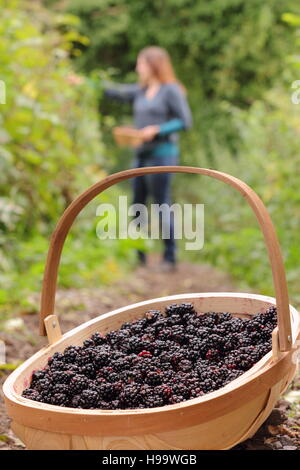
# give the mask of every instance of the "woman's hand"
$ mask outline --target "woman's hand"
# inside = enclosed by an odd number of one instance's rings
[[[140,133],[143,140],[146,141],[150,141],[159,133],[160,127],[157,125],[150,125],[140,129]]]

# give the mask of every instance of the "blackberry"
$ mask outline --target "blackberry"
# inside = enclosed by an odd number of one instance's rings
[[[167,365],[171,363],[173,355],[168,351],[162,351],[159,356],[161,363],[161,364],[165,364]]]
[[[71,400],[70,403],[70,405],[74,408],[81,408],[81,395],[77,394],[79,395],[74,395]]]
[[[119,374],[115,372],[112,371],[107,377],[107,381],[111,383],[117,382],[119,379]]]
[[[130,333],[135,336],[135,335],[139,335],[143,333],[144,326],[143,324],[139,322],[136,322],[132,324],[130,329]]]
[[[79,403],[82,408],[86,408],[88,409],[93,408],[97,408],[97,406],[99,399],[99,392],[87,389],[83,390],[80,396],[80,400]]]
[[[125,348],[126,350],[126,344],[128,340],[130,337],[130,332],[127,330],[118,330],[120,331],[115,331],[109,332],[106,336],[108,343],[113,347],[118,347],[122,349]]]
[[[198,359],[200,358],[200,354],[199,351],[196,351],[192,349],[187,349],[185,353],[185,356],[188,360],[193,362],[194,363]]]
[[[64,369],[63,369],[66,373],[72,377],[78,373],[79,373],[80,369],[80,368],[77,364],[67,363],[66,362]],[[51,369],[50,369],[51,371],[53,370]]]
[[[146,383],[150,385],[160,385],[162,382],[162,376],[161,372],[153,371],[151,371],[147,373],[145,380]]]
[[[210,312],[209,312],[200,316],[201,324],[205,324],[205,327],[212,328],[218,323],[218,318],[219,318],[218,314]]]
[[[140,340],[142,339],[137,336],[132,336],[128,341],[126,349],[128,353],[132,353],[139,354],[141,351],[146,350],[150,352],[154,350],[152,343],[148,342],[150,341],[146,341]]]
[[[212,332],[212,333],[217,335],[225,340],[225,338],[228,334],[226,327],[227,326],[223,326],[222,323],[221,324],[217,324],[217,325],[213,327]]]
[[[179,395],[172,395],[169,399],[169,403],[172,404],[181,403],[179,402],[185,401],[184,397]]]
[[[193,363],[189,360],[185,359],[185,360],[180,361],[177,366],[177,369],[180,371],[185,372],[189,372],[193,367]]]
[[[174,341],[175,341],[181,345],[183,345],[186,341],[186,334],[185,327],[182,325],[177,325],[172,328],[170,338]]]
[[[107,341],[106,337],[100,333],[98,331],[91,336],[91,338],[95,344],[97,346],[105,344]]]
[[[180,382],[176,383],[175,382],[172,386],[173,393],[176,395],[180,395],[181,396],[185,399],[188,399],[190,396],[190,391],[187,386]]]
[[[193,388],[191,391],[191,397],[189,398],[196,398],[200,396],[202,396],[206,393],[201,389],[200,385],[199,387]]]
[[[219,316],[218,324],[220,324],[224,322],[230,321],[233,317],[232,316],[229,312],[222,312],[224,313],[220,313]]]
[[[153,325],[154,333],[156,336],[158,333],[158,332],[164,329],[169,326],[169,318],[159,317]]]
[[[202,381],[201,380],[200,385],[199,383],[201,389],[204,393],[208,393],[213,391],[216,389],[215,384],[215,383],[211,378],[207,378]]]
[[[38,401],[48,404],[53,404],[52,401],[52,396],[51,392],[41,392],[40,397],[40,399]]]
[[[118,389],[115,385],[115,384],[108,383],[104,383],[99,386],[98,390],[100,398],[100,399],[105,400],[111,400],[115,398],[118,393]]]
[[[58,394],[63,394],[68,395],[69,393],[69,386],[67,384],[63,384],[59,383],[59,384],[54,385],[52,389],[52,392],[55,394],[60,393]]]
[[[126,358],[126,354],[122,351],[118,350],[107,349],[107,350],[110,355],[111,362],[115,363],[114,362],[120,359],[124,359]]]
[[[239,333],[244,330],[245,324],[243,320],[237,317],[232,317],[232,319],[228,321],[225,321],[222,325],[223,328],[225,328],[227,333]]]
[[[69,363],[74,363],[76,360],[77,356],[80,352],[81,351],[81,347],[77,346],[68,346],[64,351],[64,362]]]
[[[177,315],[178,315],[182,318],[181,319],[185,321],[189,319],[189,317],[195,314],[197,312],[195,312],[193,304],[188,302],[184,302],[186,303],[177,304],[173,304],[165,308],[165,313],[167,317],[171,317]]]
[[[178,312],[181,316],[185,314],[194,315],[196,314],[196,312],[192,303],[188,302],[183,302],[185,303],[181,303],[179,306]]]
[[[77,354],[76,360],[76,364],[80,366],[84,366],[93,362],[96,353],[93,349],[89,348],[83,350],[82,349],[78,355]]]
[[[95,341],[94,343],[93,339],[89,338],[89,339],[84,340],[83,344],[84,348],[90,348],[95,346]]]
[[[110,356],[107,350],[97,352],[94,358],[94,363],[97,368],[100,368],[107,365],[109,362]]]
[[[133,408],[138,406],[139,405],[140,397],[140,391],[139,387],[135,385],[130,384],[125,386],[119,396],[120,403],[127,408]]]
[[[91,380],[88,380],[88,384],[87,389],[90,390],[97,391],[98,393],[99,381],[98,383],[97,379],[93,380],[89,379]]]
[[[125,322],[125,324],[124,322],[120,328],[120,330],[126,329],[130,330],[131,329],[133,324],[130,322]]]
[[[238,333],[237,336],[238,343],[239,347],[247,347],[252,345],[252,341],[251,337],[248,336],[242,333]]]
[[[46,371],[42,370],[37,370],[32,373],[31,379],[31,383],[32,385],[39,381],[39,380],[44,379],[46,375]]]
[[[252,367],[256,361],[252,351],[245,351],[243,350],[248,348],[241,348],[241,349],[234,351],[232,351],[225,359],[225,363],[227,364],[228,363],[230,367],[228,368],[240,369],[245,371]]]
[[[39,392],[37,390],[30,388],[26,388],[28,389],[23,390],[22,395],[25,399],[26,398],[36,401],[40,401],[38,399],[40,396]]]
[[[197,348],[202,358],[206,358],[206,355],[210,348],[211,344],[211,343],[208,338],[201,340],[198,341]]]
[[[268,323],[272,324],[275,327],[277,324],[277,312],[276,307],[271,307],[268,309],[263,313],[259,313],[253,316],[253,320],[257,321],[262,324],[264,325]]]
[[[55,393],[51,398],[51,404],[61,406],[67,406],[68,402],[68,398],[66,394],[62,393]]]
[[[53,362],[58,361],[63,361],[63,354],[58,352],[55,352],[52,357],[48,359],[48,365],[51,365]]]
[[[139,361],[141,362],[136,366],[144,378],[150,372],[156,372],[158,368],[159,364],[159,361],[155,361],[156,358],[148,359],[150,358],[143,358]]]
[[[97,409],[103,409],[105,410],[112,409],[111,406],[111,404],[112,402],[109,403],[104,400],[99,400]],[[119,408],[122,408],[120,405]]]
[[[55,370],[48,376],[51,377],[51,382],[54,384],[66,384],[70,383],[73,374],[68,371],[57,371]]]
[[[157,339],[159,339],[161,341],[165,341],[173,339],[173,328],[169,327],[165,327],[165,328],[160,330],[157,334]]]
[[[75,375],[71,380],[69,385],[70,391],[72,394],[76,394],[87,388],[88,388],[88,386],[89,382],[86,376],[82,375]]]
[[[147,322],[148,323],[152,324],[153,323],[161,316],[161,311],[159,310],[148,310],[144,315]]]
[[[52,388],[52,384],[50,380],[47,377],[43,379],[38,380],[40,381],[35,382],[35,390],[37,390],[39,392],[48,391]]]
[[[166,321],[166,325],[169,327],[171,327],[175,325],[182,324],[182,317],[178,314],[172,314],[172,316],[168,317]]]
[[[119,374],[120,379],[125,383],[133,383],[131,382],[142,383],[143,381],[143,377],[141,371],[132,369],[134,370],[128,370],[124,371]]]
[[[130,368],[130,364],[126,358],[120,358],[115,361],[113,365],[113,369],[117,372],[120,372],[125,370],[129,368]]]
[[[81,374],[85,375],[87,377],[92,379],[95,378],[96,374],[96,372],[95,367],[93,363],[88,363],[81,367]]]
[[[186,330],[185,330],[187,335],[196,336],[197,334],[198,329],[197,329],[194,325],[190,324],[186,326]]]
[[[207,360],[215,362],[218,362],[220,359],[221,358],[220,351],[216,349],[209,349],[206,354],[205,357]]]
[[[121,408],[121,404],[119,400],[117,398],[116,400],[112,400],[109,405],[106,405],[110,408],[108,409],[112,409],[114,410],[119,409]]]
[[[54,360],[49,367],[50,370],[53,371],[57,371],[61,372],[62,371],[67,370],[69,365],[64,362],[66,361],[60,360]]]
[[[178,310],[178,306],[177,304],[173,304],[171,305],[166,307],[165,309],[165,313],[167,317],[171,317],[172,315],[176,315]]]
[[[168,401],[169,399],[173,394],[173,389],[168,385],[163,385],[156,387],[156,392],[164,399],[162,400]]]
[[[224,346],[226,340],[223,337],[213,333],[214,334],[209,335],[208,340],[209,344],[211,349],[215,349],[222,350]]]
[[[123,389],[125,385],[124,382],[120,381],[116,382],[114,382],[112,389],[112,395],[118,396],[119,394]]]
[[[143,403],[147,408],[151,408],[163,406],[165,403],[164,404],[164,399],[160,396],[156,394],[149,396],[144,399],[144,403]]]
[[[208,360],[200,360],[196,362],[195,367],[195,371],[198,375],[200,378],[204,372],[205,374],[209,368],[210,364]]]
[[[162,377],[162,383],[165,384],[171,383],[175,376],[175,371],[174,371],[170,369],[162,371],[161,375]]]
[[[240,346],[240,334],[238,333],[229,333],[226,337],[224,341],[223,347],[224,353],[229,352],[236,349]]]
[[[112,367],[108,366],[106,366],[97,371],[97,377],[98,379],[102,377],[103,378],[107,380],[108,379],[109,379],[110,374],[114,371]]]
[[[233,380],[234,380],[239,377],[239,376],[243,374],[243,371],[234,369],[230,371],[227,378],[224,382],[223,385],[225,385]]]

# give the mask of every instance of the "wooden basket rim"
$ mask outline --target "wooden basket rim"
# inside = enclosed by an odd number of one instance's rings
[[[134,137],[140,137],[140,133],[139,129],[129,127],[125,126],[118,126],[114,128],[113,129],[113,133],[119,136]]]
[[[48,352],[52,354],[59,344],[70,338],[79,331],[97,322],[100,318],[104,319],[111,316],[139,306],[145,306],[150,305],[155,302],[197,298],[216,297],[242,298],[254,299],[276,305],[276,298],[257,294],[226,292],[210,292],[208,293],[200,293],[178,294],[172,296],[155,298],[129,305],[106,313],[90,320],[65,333],[57,343],[46,346],[28,359],[14,371],[7,378],[3,386],[4,395],[10,400],[24,406],[37,409],[41,411],[53,411],[61,413],[72,412],[72,414],[79,416],[120,416],[125,415],[129,416],[144,415],[155,413],[184,409],[201,403],[210,402],[226,394],[229,394],[244,384],[261,375],[276,363],[272,360],[272,350],[268,353],[250,369],[239,377],[220,389],[202,396],[172,405],[166,405],[162,407],[140,409],[118,410],[91,410],[77,409],[69,407],[63,407],[36,402],[25,398],[15,391],[14,384],[20,374],[28,368],[42,354]],[[299,312],[290,304],[290,310],[292,318],[293,345],[299,333],[300,323]],[[281,353],[281,358],[286,356],[290,353]],[[238,315],[244,312],[237,312]]]

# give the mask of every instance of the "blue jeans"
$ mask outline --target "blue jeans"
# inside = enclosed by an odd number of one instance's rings
[[[170,190],[172,173],[161,173],[157,174],[146,175],[134,178],[133,183],[133,203],[146,204],[147,200],[149,196],[153,198],[154,203],[159,204],[171,204],[171,199]],[[159,166],[166,166],[177,165],[178,160],[177,156],[148,156],[146,157],[138,157],[135,161],[133,167],[140,168],[140,167]],[[174,216],[171,212],[168,230],[171,237],[164,239],[164,243],[165,247],[163,256],[164,260],[172,263],[176,263],[176,246],[174,238]],[[137,252],[141,261],[145,261],[145,255],[141,252]]]

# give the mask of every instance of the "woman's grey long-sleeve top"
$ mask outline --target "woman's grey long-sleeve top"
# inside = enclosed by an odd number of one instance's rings
[[[146,142],[136,149],[137,156],[150,153],[155,155],[172,153],[177,152],[177,148],[178,136],[177,131],[192,127],[192,115],[188,103],[184,94],[177,83],[170,83],[162,84],[154,97],[150,99],[145,96],[146,88],[138,84],[112,84],[106,81],[104,84],[104,95],[112,99],[130,103],[133,105],[134,121],[135,128],[142,128],[151,125],[159,125],[160,130],[157,136],[150,142]]]

